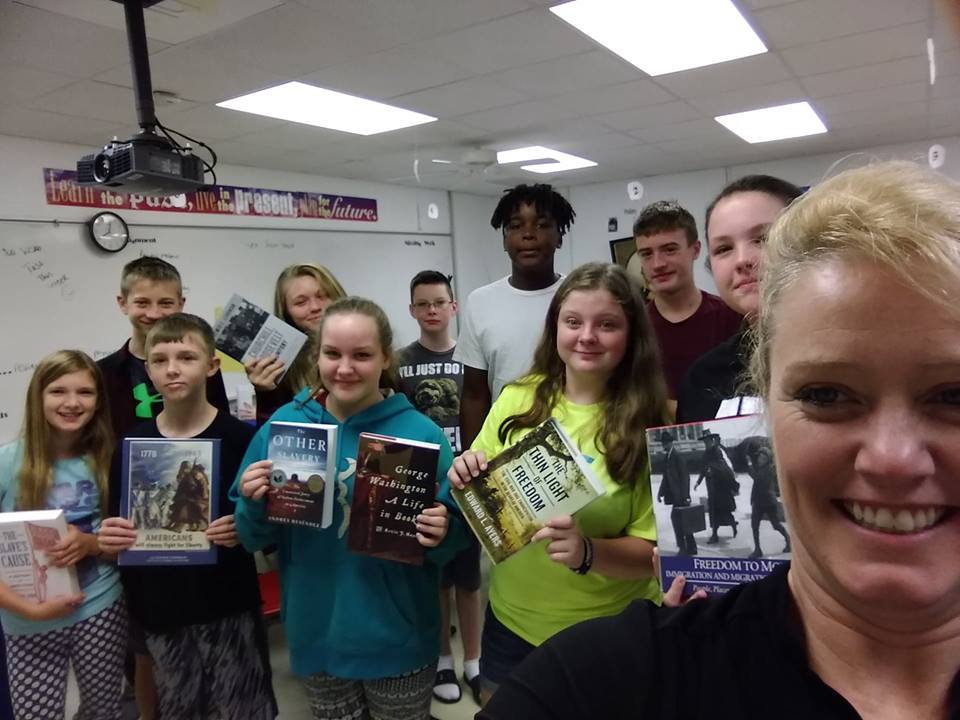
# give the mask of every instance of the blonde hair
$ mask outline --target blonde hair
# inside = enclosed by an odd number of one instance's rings
[[[319,264],[301,263],[288,266],[280,274],[276,282],[274,300],[274,314],[292,326],[296,326],[286,306],[286,286],[292,280],[299,277],[312,277],[332,302],[344,297],[348,294],[329,269]],[[305,387],[315,387],[319,385],[319,378],[317,368],[317,348],[318,338],[310,336],[280,383],[295,393]]]
[[[566,369],[557,349],[559,314],[564,302],[573,291],[607,290],[624,311],[629,334],[625,354],[607,382],[603,407],[595,439],[597,447],[603,451],[610,476],[618,483],[632,485],[647,470],[647,451],[644,429],[667,423],[667,392],[661,366],[658,345],[646,309],[641,287],[619,265],[595,262],[582,265],[571,272],[556,291],[546,315],[544,329],[535,352],[529,375],[517,383],[530,383],[531,376],[538,377],[532,404],[526,411],[507,417],[498,428],[498,436],[505,444],[516,430],[535,427],[550,416],[565,385]]]
[[[960,282],[960,184],[910,162],[883,162],[844,172],[813,187],[782,214],[770,230],[764,256],[760,308],[754,332],[754,350],[751,365],[752,380],[762,396],[768,396],[770,375],[770,348],[776,328],[776,314],[781,297],[803,273],[827,263],[869,261],[895,274],[906,286],[947,307],[955,307],[955,295],[945,287]]]
[[[60,350],[42,359],[35,369],[28,386],[22,434],[23,442],[23,458],[18,475],[19,487],[17,510],[33,510],[46,508],[52,480],[55,460],[51,446],[51,432],[44,413],[43,393],[49,385],[65,375],[77,372],[87,372],[93,380],[97,395],[95,411],[89,423],[84,427],[77,450],[84,458],[94,478],[99,494],[101,514],[105,514],[107,506],[109,471],[114,445],[114,441],[104,383],[100,370],[89,356],[78,350]]]
[[[380,387],[399,392],[399,385],[394,362],[395,354],[393,350],[393,332],[387,316],[381,307],[371,300],[355,296],[347,296],[336,301],[327,308],[322,318],[316,334],[318,349],[321,343],[322,334],[326,323],[331,317],[338,315],[358,314],[370,318],[376,326],[378,339],[381,351],[390,362],[388,366],[381,374]],[[317,387],[323,387],[319,383]]]

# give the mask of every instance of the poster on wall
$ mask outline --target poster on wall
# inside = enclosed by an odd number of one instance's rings
[[[147,196],[135,193],[121,194],[100,188],[77,185],[75,170],[44,168],[44,185],[47,204],[101,208],[186,213],[278,218],[338,220],[352,222],[378,222],[377,199],[325,193],[281,190],[222,185],[211,185],[202,190],[165,197]]]

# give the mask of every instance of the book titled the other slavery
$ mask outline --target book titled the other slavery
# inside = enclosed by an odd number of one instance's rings
[[[440,445],[368,433],[361,433],[359,438],[357,470],[355,477],[348,538],[348,548],[353,551],[382,558],[421,565],[424,560],[424,548],[417,539],[415,519],[423,510],[434,504]]]
[[[214,564],[217,558],[216,546],[207,539],[205,532],[212,521],[218,517],[219,461],[219,439],[199,439],[125,438],[123,442],[121,505],[121,515],[131,521],[137,530],[137,541],[131,549],[121,552],[118,559],[119,565],[169,565]]]
[[[48,553],[67,534],[67,526],[62,509],[32,511],[0,513],[0,580],[20,596],[34,602],[43,602],[58,596],[79,594],[80,589],[74,567],[58,568],[51,562]]]
[[[471,528],[494,563],[499,563],[525,547],[536,532],[550,519],[560,515],[573,514],[606,491],[592,472],[586,459],[554,418],[550,418],[511,447],[507,448],[488,463],[487,470],[467,484],[463,490],[452,489],[453,495]]]
[[[316,528],[326,528],[332,524],[335,486],[336,482],[337,426],[333,425],[272,421],[270,425],[267,459],[272,460],[271,483],[267,495],[267,519],[274,522]]]
[[[663,588],[668,588],[676,576],[682,574],[687,580],[685,593],[703,589],[710,594],[721,594],[741,583],[761,578],[789,560],[789,533],[781,501],[774,459],[763,415],[742,416],[647,429],[647,441]]]
[[[215,346],[231,357],[243,363],[268,356],[277,356],[287,369],[291,366],[307,339],[306,335],[270,313],[235,293],[230,299],[214,328]]]

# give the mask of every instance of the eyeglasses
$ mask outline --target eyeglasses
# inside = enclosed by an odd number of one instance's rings
[[[442,310],[452,303],[451,301],[445,300],[438,300],[433,302],[424,301],[420,301],[413,304],[415,309],[420,312],[428,311],[431,307],[439,311]]]

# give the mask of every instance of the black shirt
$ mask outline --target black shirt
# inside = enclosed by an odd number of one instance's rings
[[[753,393],[744,387],[750,349],[746,327],[700,357],[690,368],[680,385],[677,395],[677,423],[687,423],[714,419],[724,399]]]
[[[151,633],[166,633],[187,625],[207,623],[244,611],[258,609],[261,603],[256,569],[253,557],[239,545],[233,548],[218,547],[216,565],[177,566],[121,567],[120,572],[130,614]],[[220,439],[220,473],[218,491],[220,516],[232,514],[235,506],[227,496],[247,447],[256,429],[221,410],[210,425],[195,438]],[[115,453],[111,470],[110,499],[110,515],[119,516],[121,486],[122,444]],[[126,437],[162,438],[154,418],[135,426]]]
[[[618,616],[583,622],[553,637],[528,657],[499,689],[476,720],[615,720],[621,718],[644,720],[855,720],[860,717],[853,707],[810,669],[800,623],[788,586],[786,564],[764,579],[735,588],[723,596],[694,602],[680,608],[659,608],[647,601],[636,601]],[[949,718],[960,718],[960,674],[951,687]]]

